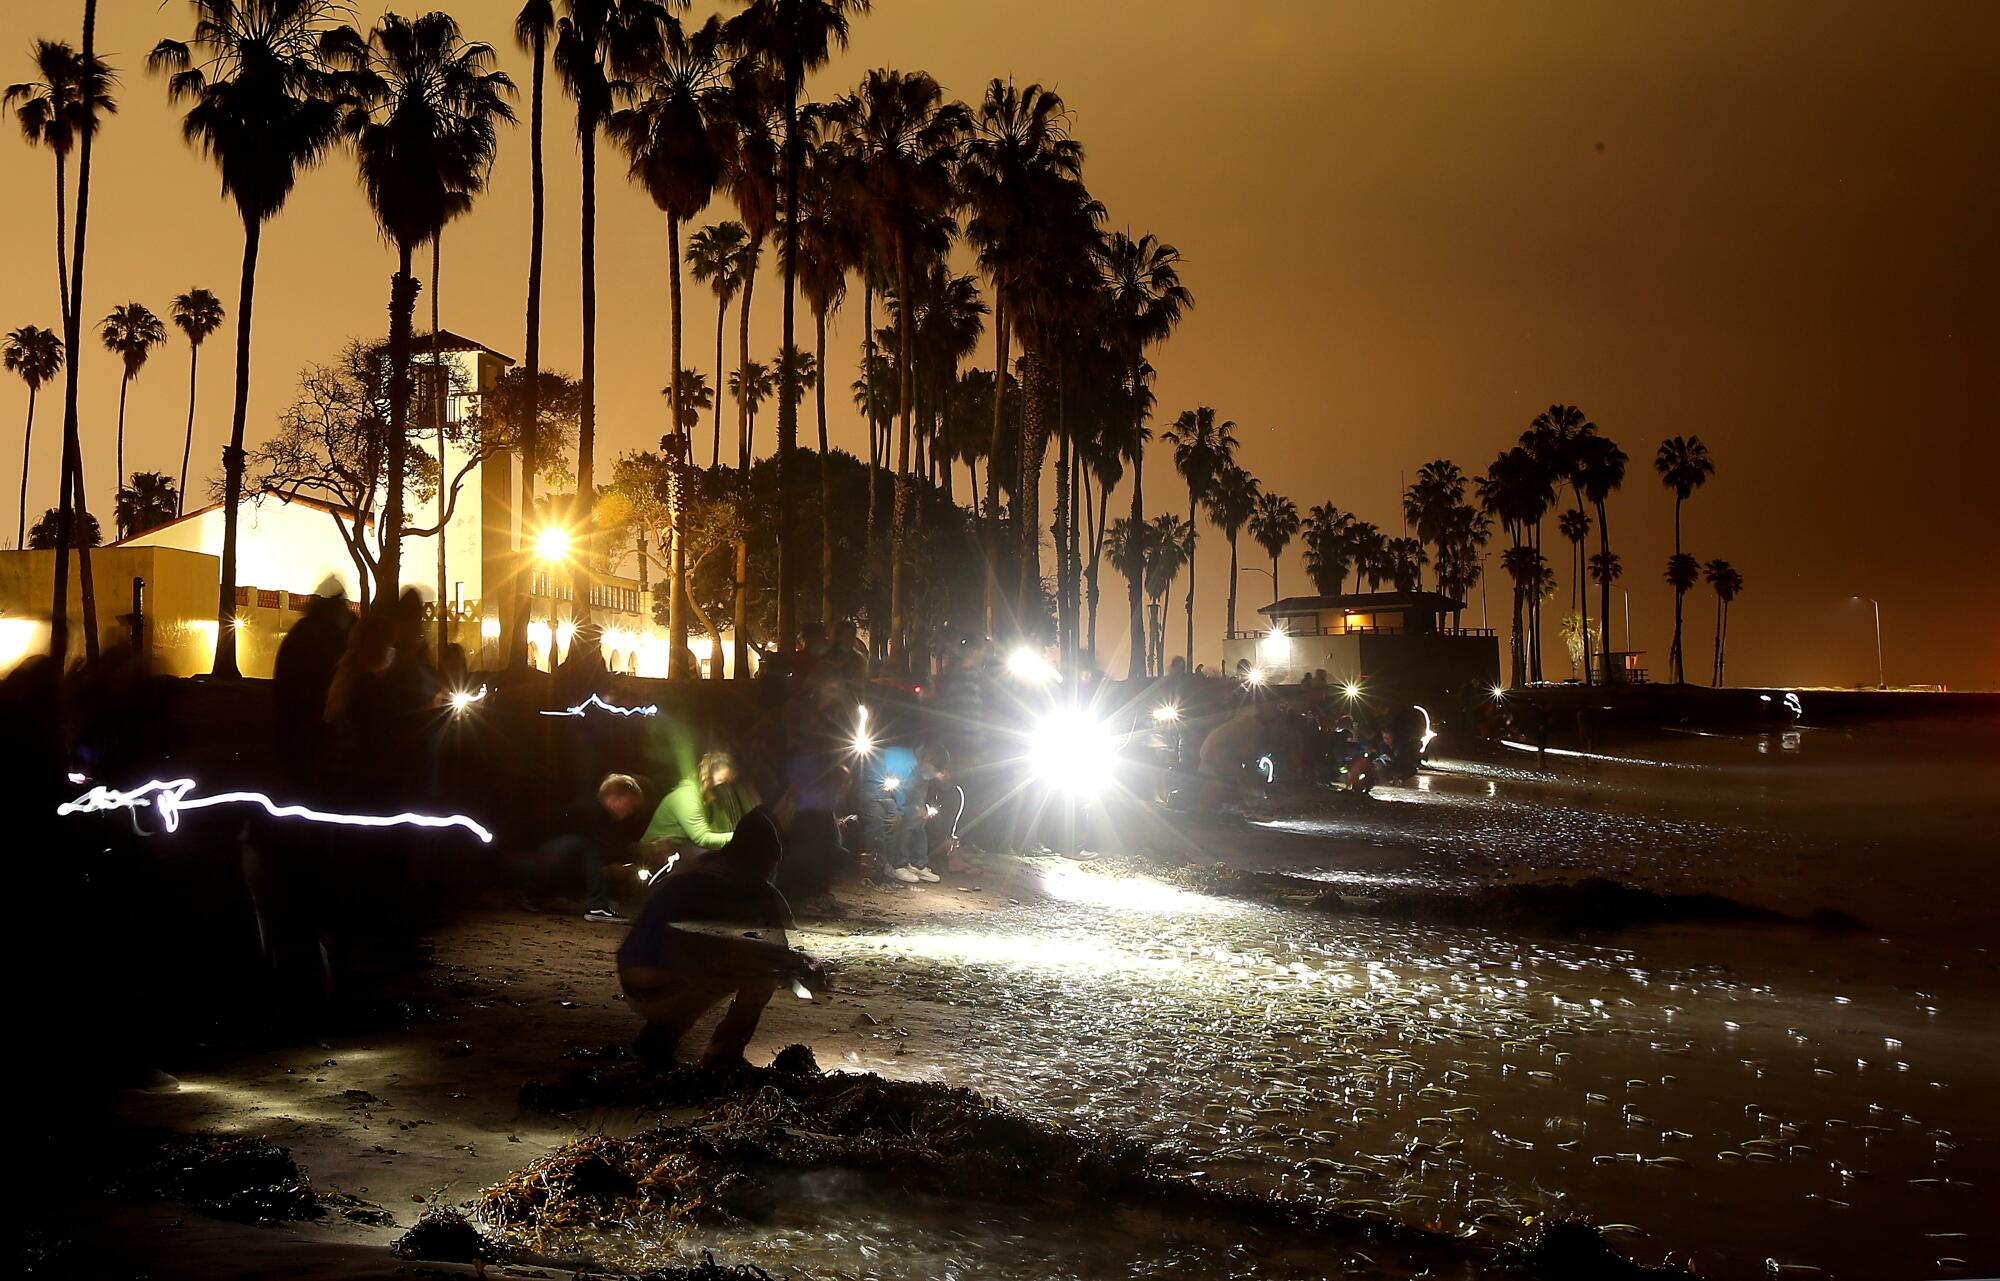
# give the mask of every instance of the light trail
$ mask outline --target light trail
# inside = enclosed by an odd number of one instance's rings
[[[282,804],[259,792],[237,791],[197,797],[189,794],[196,785],[193,779],[152,780],[138,788],[126,791],[99,785],[75,800],[57,806],[58,817],[124,810],[157,809],[165,832],[178,831],[181,812],[234,804],[254,804],[276,818],[295,818],[310,822],[367,828],[414,827],[431,829],[464,828],[484,843],[493,843],[493,833],[474,820],[462,815],[426,815],[407,812],[393,815],[357,815],[319,811],[302,805]]]
[[[544,716],[582,718],[592,706],[607,712],[622,716],[640,715],[645,716],[656,716],[659,710],[657,705],[627,708],[606,703],[597,694],[592,694],[583,702],[564,710],[544,710],[539,713]]]

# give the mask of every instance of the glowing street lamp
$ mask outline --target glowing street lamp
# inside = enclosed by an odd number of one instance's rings
[[[559,526],[551,525],[543,528],[536,536],[534,542],[534,553],[537,559],[550,563],[563,561],[570,555],[571,541],[568,531]]]

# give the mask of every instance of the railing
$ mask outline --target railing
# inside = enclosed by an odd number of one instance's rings
[[[1338,629],[1311,628],[1307,629],[1287,629],[1280,633],[1290,639],[1352,635],[1380,636],[1399,635],[1470,637],[1493,637],[1498,633],[1492,628],[1439,628],[1427,631],[1417,631],[1399,626],[1350,626]],[[1239,630],[1226,633],[1225,639],[1230,641],[1249,640],[1260,641],[1274,634],[1269,629]]]

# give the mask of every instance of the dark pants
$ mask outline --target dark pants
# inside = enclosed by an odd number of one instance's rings
[[[673,930],[673,946],[664,965],[621,965],[618,979],[631,1007],[647,1021],[639,1040],[640,1055],[652,1062],[671,1062],[679,1043],[702,1016],[725,998],[734,998],[713,1032],[702,1061],[726,1065],[740,1059],[756,1029],[763,1010],[781,984],[763,948],[736,946],[737,940]]]
[[[827,893],[846,859],[846,851],[842,846],[837,817],[831,809],[798,809],[785,836],[785,845],[777,877],[778,888],[789,900],[809,899]]]
[[[566,833],[549,838],[537,850],[537,861],[542,867],[581,864],[585,891],[586,910],[609,910],[611,906],[606,868],[607,860],[605,851],[599,842],[578,834]]]

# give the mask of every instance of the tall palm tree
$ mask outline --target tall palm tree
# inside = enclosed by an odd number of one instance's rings
[[[27,385],[30,393],[25,427],[16,548],[26,548],[27,523],[25,517],[31,457],[33,423],[39,388],[61,370],[63,361],[63,345],[59,336],[50,330],[33,326],[23,326],[8,333],[0,347],[0,359],[7,371],[17,374]]]
[[[725,221],[698,230],[690,237],[686,257],[694,279],[711,286],[717,298],[715,382],[719,387],[725,379],[724,348],[726,317],[730,303],[741,286],[748,263],[744,254],[750,237],[742,224],[734,221]],[[721,402],[719,396],[715,402],[714,434],[710,467],[718,467],[721,426]]]
[[[1238,444],[1233,420],[1218,420],[1213,407],[1202,406],[1182,412],[1162,439],[1174,447],[1174,463],[1189,492],[1188,537],[1189,541],[1188,564],[1189,587],[1186,596],[1186,662],[1191,671],[1193,667],[1194,625],[1193,618],[1196,583],[1195,544],[1196,540],[1195,517],[1197,503],[1207,499],[1215,477],[1232,464]]]
[[[466,40],[451,15],[436,11],[411,20],[387,13],[364,41],[350,33],[332,48],[346,70],[342,133],[354,142],[361,185],[383,233],[397,251],[397,271],[391,282],[389,353],[389,423],[381,549],[377,570],[377,600],[392,601],[399,594],[411,393],[412,319],[419,285],[412,272],[415,248],[439,236],[446,222],[464,212],[485,185],[497,144],[497,125],[515,118],[505,98],[514,88],[505,73],[491,69],[496,54],[490,45]]]
[[[171,99],[189,104],[182,133],[220,167],[224,194],[234,199],[245,233],[238,306],[235,388],[230,444],[224,455],[224,531],[214,675],[237,677],[235,615],[239,512],[242,497],[256,267],[263,226],[282,209],[300,173],[316,164],[339,137],[340,112],[335,103],[335,79],[322,49],[345,9],[337,0],[189,0],[197,18],[190,41],[161,40],[148,59],[150,68],[168,73]]]
[[[734,44],[765,69],[765,79],[775,84],[782,118],[782,205],[787,211],[798,209],[804,142],[800,119],[800,99],[806,74],[826,64],[835,49],[847,46],[850,16],[868,11],[868,0],[750,0],[743,11],[729,22]],[[778,428],[778,484],[781,515],[776,533],[778,602],[777,619],[779,650],[788,653],[794,644],[796,558],[787,556],[790,527],[792,457],[797,437],[797,387],[788,387],[780,398]],[[798,264],[798,221],[788,217],[784,224],[780,255],[784,273],[781,351],[796,350],[795,287]]]
[[[136,472],[129,477],[129,485],[120,487],[116,500],[115,521],[118,538],[122,540],[147,531],[174,519],[181,506],[172,477],[160,472]]]
[[[772,396],[776,385],[771,367],[759,361],[746,361],[740,368],[729,373],[726,387],[747,422],[746,439],[754,449],[754,419],[762,404]]]
[[[1238,536],[1244,525],[1255,515],[1262,488],[1254,476],[1232,463],[1216,475],[1205,500],[1210,520],[1222,530],[1230,545],[1230,571],[1227,610],[1227,634],[1235,634],[1237,616]]]
[[[1327,596],[1340,595],[1344,589],[1346,575],[1353,561],[1354,549],[1352,534],[1355,524],[1355,517],[1328,502],[1311,507],[1299,525],[1299,533],[1304,546],[1304,567],[1317,592]]]
[[[1590,502],[1594,508],[1599,539],[1599,552],[1593,556],[1593,565],[1598,557],[1616,559],[1610,549],[1608,529],[1608,500],[1610,493],[1622,485],[1628,460],[1623,450],[1606,436],[1594,434],[1579,442],[1576,478],[1581,497]],[[1610,597],[1611,579],[1595,578],[1600,587],[1600,617],[1603,621],[1603,648],[1608,649],[1611,631]]]
[[[109,91],[116,77],[100,59],[86,58],[66,42],[39,39],[31,46],[31,56],[38,78],[9,85],[0,101],[15,110],[17,120],[29,144],[48,147],[55,159],[56,243],[60,312],[66,318],[70,309],[70,285],[66,243],[66,162],[81,136],[94,129],[97,116],[115,113],[117,106]]]
[[[1269,557],[1271,564],[1272,598],[1274,605],[1279,598],[1279,558],[1299,531],[1301,523],[1296,502],[1271,491],[1266,491],[1258,497],[1248,525],[1253,538]]]
[[[123,448],[126,404],[130,381],[143,369],[152,349],[166,341],[166,327],[151,310],[136,301],[115,308],[100,323],[100,337],[106,349],[121,358],[122,372],[116,450],[117,476],[125,476]]]
[[[1183,567],[1189,564],[1192,552],[1192,528],[1190,523],[1171,513],[1160,513],[1146,527],[1151,531],[1148,542],[1145,580],[1149,598],[1154,603],[1154,622],[1151,641],[1154,675],[1163,674],[1166,666],[1165,645],[1166,625],[1171,587]]]
[[[1418,541],[1436,547],[1438,554],[1434,562],[1442,568],[1454,513],[1462,502],[1466,480],[1460,468],[1449,459],[1436,459],[1421,466],[1413,483],[1408,486],[1402,500],[1404,517]]]
[[[860,265],[861,243],[846,182],[848,176],[836,132],[817,118],[793,207],[799,226],[786,229],[785,242],[797,256],[794,274],[812,312],[815,326],[815,360],[822,374],[815,384],[819,456],[821,579],[819,619],[830,628],[833,624],[834,545],[832,514],[832,473],[826,402],[826,338],[828,318],[844,301],[848,271]]]
[[[840,99],[834,109],[854,171],[857,207],[881,260],[889,266],[898,297],[909,299],[917,252],[927,224],[942,218],[957,200],[953,168],[971,117],[962,105],[944,102],[941,87],[929,74],[872,70],[856,90]],[[913,308],[903,307],[898,320],[898,362],[901,432],[897,458],[891,540],[890,662],[898,671],[907,672],[907,553],[910,451],[914,427]]]
[[[1713,664],[1712,685],[1719,687],[1723,682],[1728,616],[1733,601],[1744,587],[1743,575],[1724,559],[1713,559],[1703,567],[1704,578],[1717,594],[1717,617]]]
[[[680,232],[682,224],[698,215],[714,195],[735,140],[730,74],[734,64],[725,47],[722,20],[713,16],[691,32],[670,16],[660,19],[657,45],[623,89],[631,104],[609,116],[608,131],[630,158],[630,173],[666,216],[670,310],[670,405],[681,405],[678,383],[682,368],[683,311]],[[666,451],[675,474],[669,488],[673,536],[669,596],[670,653],[678,655],[686,649],[686,530],[681,470],[692,453],[692,440],[678,420],[671,423]]]
[[[1714,473],[1715,468],[1706,446],[1698,436],[1675,436],[1662,441],[1655,456],[1655,468],[1664,486],[1673,491],[1675,498],[1674,516],[1675,546],[1674,561],[1670,563],[1669,581],[1675,581],[1675,569],[1682,555],[1681,509],[1686,500]],[[1685,681],[1682,642],[1683,620],[1681,609],[1687,587],[1677,587],[1675,601],[1675,622],[1670,657],[1673,678],[1677,683]],[[1691,575],[1681,574],[1691,587],[1694,581]]]
[[[660,392],[671,403],[678,403],[678,411],[673,415],[680,436],[685,437],[698,425],[702,411],[712,408],[715,393],[707,386],[706,374],[690,369],[683,369],[677,382],[672,382]],[[663,443],[662,450],[670,447]]]
[[[1578,596],[1588,596],[1584,586],[1584,561],[1583,542],[1590,532],[1591,524],[1589,515],[1579,507],[1567,510],[1558,517],[1557,529],[1572,545],[1570,567],[1572,579],[1572,606]],[[1583,623],[1587,629],[1587,614]]]
[[[191,454],[192,435],[196,416],[196,397],[199,351],[202,344],[219,328],[225,317],[224,309],[216,295],[207,289],[197,288],[175,297],[171,309],[174,322],[188,340],[190,352],[190,366],[187,425],[179,484],[175,491],[178,500],[184,505],[187,473]]]
[[[1179,278],[1181,258],[1177,248],[1148,234],[1135,238],[1118,231],[1105,238],[1100,259],[1100,283],[1104,293],[1110,340],[1123,354],[1133,374],[1127,379],[1128,392],[1135,392],[1145,383],[1146,349],[1168,338],[1195,299]],[[1144,526],[1144,417],[1151,399],[1134,394],[1131,400],[1137,420],[1132,460],[1133,488],[1130,517],[1134,527]],[[1144,674],[1144,584],[1138,575],[1129,576],[1132,657],[1130,675],[1135,678]]]
[[[665,10],[648,0],[564,0],[564,13],[557,26],[553,62],[565,90],[575,104],[577,136],[581,154],[581,394],[575,499],[583,508],[572,517],[584,544],[584,553],[575,558],[574,610],[579,618],[587,612],[589,567],[596,542],[594,526],[596,415],[596,152],[599,132],[613,108],[613,85],[623,73],[643,63],[652,51]]]
[[[540,353],[541,304],[546,204],[544,152],[543,148],[546,77],[550,41],[557,27],[553,0],[526,0],[515,21],[516,45],[529,54],[531,62],[530,163],[531,211],[524,350],[525,398],[523,421],[535,425],[541,420]],[[514,604],[508,647],[509,670],[526,672],[531,576],[517,572],[514,578]],[[536,431],[523,432],[520,446],[522,489],[518,510],[525,514],[534,511],[534,482],[541,464]]]
[[[993,292],[994,376],[1002,379],[1011,368],[1009,350],[1013,333],[1009,298],[1014,280],[1029,254],[1030,228],[1042,191],[1057,182],[1080,182],[1083,148],[1068,132],[1068,115],[1059,96],[1034,83],[1021,90],[997,78],[990,80],[965,143],[959,174],[961,200],[968,213],[966,232]],[[990,634],[998,631],[999,477],[989,465],[986,489],[986,625]],[[990,456],[999,457],[1004,397],[995,396]],[[1143,575],[1143,565],[1133,561],[1135,585]],[[1135,656],[1141,649],[1135,629]],[[1134,657],[1135,670],[1144,658]]]
[[[92,154],[99,118],[117,110],[108,92],[113,76],[95,54],[96,0],[85,0],[81,48],[71,59],[52,51],[47,69],[55,75],[10,89],[5,98],[21,103],[17,117],[31,143],[49,144],[57,156],[57,234],[59,289],[66,367],[62,448],[58,490],[58,529],[70,532],[72,515],[87,517],[78,406],[82,354],[81,312],[86,254]],[[99,650],[92,562],[89,549],[96,542],[64,534],[57,538],[51,617],[51,654],[60,667],[67,653],[69,553],[73,546],[77,553],[86,658],[95,659]],[[74,144],[78,157],[75,245],[67,264],[63,263],[62,218],[63,159]],[[59,278],[66,266],[68,273],[66,291]]]

